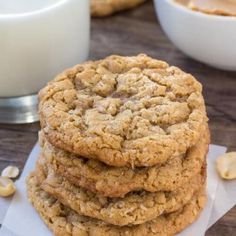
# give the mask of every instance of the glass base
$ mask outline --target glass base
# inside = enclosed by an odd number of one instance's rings
[[[18,97],[6,98],[0,98],[0,123],[7,124],[18,124],[31,123],[39,120],[37,111],[38,107],[38,100],[37,95],[29,95],[27,96]]]

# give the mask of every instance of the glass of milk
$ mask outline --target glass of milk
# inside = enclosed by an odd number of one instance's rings
[[[90,21],[89,6],[90,0],[0,0],[0,123],[25,123],[37,121],[37,92],[59,73],[65,69],[81,62],[87,59],[89,51]]]

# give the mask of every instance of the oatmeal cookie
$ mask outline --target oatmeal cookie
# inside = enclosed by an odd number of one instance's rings
[[[109,166],[99,161],[84,158],[64,151],[54,147],[50,143],[46,141],[42,132],[39,135],[41,141],[42,153],[50,167],[58,174],[64,177],[74,184],[106,197],[124,197],[128,192],[132,191],[143,190],[151,192],[164,191],[173,191],[185,184],[194,176],[200,173],[202,167],[205,161],[205,157],[207,153],[210,140],[208,127],[207,127],[198,143],[189,149],[186,154],[169,159],[165,164],[151,167],[137,167],[133,169],[126,167],[115,167]]]
[[[191,200],[188,204],[181,209],[173,213],[162,215],[153,220],[140,225],[119,227],[88,217],[82,216],[65,206],[57,200],[42,190],[37,182],[37,178],[32,174],[27,178],[27,184],[28,198],[40,215],[43,220],[56,236],[72,236],[85,235],[102,236],[106,235],[113,236],[141,236],[145,235],[154,236],[171,236],[182,230],[197,219],[205,204],[206,200],[205,190],[203,189],[196,195]]]
[[[223,0],[225,1],[219,0],[190,0],[188,4],[188,7],[193,10],[208,14],[214,15],[231,16],[236,16],[236,6],[235,1],[229,0]]]
[[[118,12],[124,10],[133,8],[144,2],[145,0],[104,0],[91,0],[91,15],[94,17],[102,17],[106,16],[111,15],[116,12]]]
[[[70,152],[92,159],[96,159],[113,166],[151,166],[164,163],[170,158],[185,153],[188,148],[196,144],[200,137],[207,119],[201,85],[194,77],[162,61],[156,60],[141,54],[133,57],[111,56],[103,60],[86,62],[67,70],[59,75],[39,92],[39,112],[42,128],[48,141],[55,146]]]
[[[84,189],[73,185],[64,178],[54,173],[51,169],[47,169],[47,167],[38,165],[36,175],[41,185],[39,186],[46,192],[56,198],[65,205],[77,212],[79,214],[102,220],[108,223],[120,226],[138,224],[155,219],[159,215],[173,212],[183,207],[204,184],[206,179],[205,170],[200,174],[196,176],[186,185],[173,192],[162,192],[152,193],[141,191],[143,192],[133,192],[129,194],[124,198],[114,198],[102,197]],[[43,176],[47,177],[43,180]]]

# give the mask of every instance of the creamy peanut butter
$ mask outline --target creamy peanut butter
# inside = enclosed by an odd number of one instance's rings
[[[193,10],[198,11],[209,14],[219,15],[230,16],[236,16],[236,0],[177,0],[175,1]]]

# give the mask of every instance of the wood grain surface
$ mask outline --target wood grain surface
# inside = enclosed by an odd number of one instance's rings
[[[212,138],[212,143],[227,146],[229,150],[236,150],[236,72],[227,72],[215,69],[191,59],[179,51],[168,39],[163,32],[156,18],[152,2],[149,1],[137,9],[121,13],[111,17],[102,19],[93,19],[91,33],[91,46],[90,59],[102,58],[111,54],[130,55],[141,53],[145,53],[159,59],[166,60],[169,64],[178,66],[184,70],[193,74],[203,85],[208,115],[210,119],[210,126]],[[37,133],[40,127],[38,123],[26,125],[8,125],[0,124],[0,170],[10,164],[17,165],[22,171],[22,169],[30,151],[37,140]],[[206,236],[236,236],[236,206],[207,231]]]

